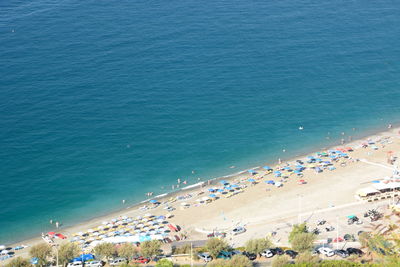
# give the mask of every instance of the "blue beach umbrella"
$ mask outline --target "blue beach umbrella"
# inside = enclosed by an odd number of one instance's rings
[[[380,181],[379,180],[376,180],[372,181],[372,183],[380,183]]]
[[[234,188],[238,188],[240,186],[236,184],[232,184],[231,187]]]
[[[220,183],[224,185],[229,184],[226,180],[221,180]]]
[[[222,189],[219,189],[216,191],[221,193],[225,191]]]
[[[255,170],[251,169],[247,171],[249,173],[253,175],[257,173]]]
[[[216,190],[212,188],[211,188],[207,190],[210,192],[214,192]]]
[[[272,170],[272,168],[268,166],[264,166],[263,168],[267,170]]]
[[[150,203],[155,204],[157,203],[157,201],[153,199],[149,201]]]
[[[251,182],[253,182],[251,183],[256,182],[255,179],[249,179],[246,181]]]
[[[272,180],[267,180],[269,181],[264,181],[268,184],[272,184],[272,185],[276,183]]]
[[[218,197],[214,194],[209,194],[209,197],[214,198]]]

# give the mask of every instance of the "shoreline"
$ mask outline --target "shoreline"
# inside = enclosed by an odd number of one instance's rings
[[[184,187],[177,190],[161,194],[119,209],[102,215],[93,217],[75,224],[65,226],[58,229],[57,232],[65,233],[69,237],[71,234],[76,232],[80,229],[86,229],[90,228],[90,225],[97,225],[104,220],[109,220],[112,218],[121,216],[127,214],[152,212],[158,209],[156,208],[143,211],[138,209],[139,207],[149,202],[150,199],[156,199],[162,202],[168,200],[169,198],[178,196],[181,194],[189,194],[194,193],[204,185],[212,185],[220,180],[225,179],[231,181],[242,177],[248,175],[247,171],[253,169],[257,171],[263,170],[262,166],[255,167],[243,170],[227,175],[213,178],[190,185]],[[397,135],[400,129],[397,125],[392,128],[370,134],[364,134],[360,133],[360,137],[344,144],[346,146],[359,147],[365,139],[372,139],[388,135]],[[27,238],[17,241],[6,243],[13,247],[20,244],[35,244],[41,240],[40,234],[38,233],[37,237]],[[296,156],[289,156],[286,158],[281,157],[282,163],[291,162],[297,159],[303,159],[308,155],[315,153],[318,151],[313,151]],[[323,148],[326,150],[334,147],[341,146],[340,142],[336,143],[328,148]],[[269,163],[274,168],[279,164],[275,163]]]

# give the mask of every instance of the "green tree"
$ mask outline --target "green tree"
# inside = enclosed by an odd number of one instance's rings
[[[305,253],[301,253],[297,256],[296,261],[297,264],[306,264],[310,265],[315,266],[320,260],[318,256],[314,256],[309,252],[303,252]]]
[[[117,251],[115,245],[111,243],[107,243],[101,243],[95,246],[94,249],[94,253],[101,259],[105,258],[109,259],[116,256],[117,255]]]
[[[218,255],[220,251],[225,250],[229,248],[229,246],[225,240],[223,240],[216,238],[212,238],[208,240],[206,244],[206,247],[208,251],[213,258],[216,258]]]
[[[280,255],[282,256],[277,256],[272,262],[272,267],[283,267],[289,264],[290,263],[290,259],[288,255]]]
[[[247,241],[245,245],[245,250],[253,253],[258,254],[262,253],[265,249],[269,248],[273,245],[271,241],[267,238],[261,238],[259,239],[252,239]]]
[[[207,267],[227,267],[228,265],[227,266],[228,262],[227,264],[228,261],[223,259],[216,259],[212,261],[207,264]]]
[[[290,243],[291,243],[294,238],[297,234],[304,233],[308,233],[308,229],[306,223],[301,223],[303,224],[297,224],[293,225],[292,231],[290,233],[288,239]]]
[[[68,242],[69,243],[63,243],[58,249],[58,255],[59,261],[62,265],[66,265],[69,261],[76,257],[80,255],[81,251],[79,247],[76,244]]]
[[[158,254],[159,254],[161,246],[161,242],[157,240],[151,240],[153,241],[148,241],[142,242],[140,247],[141,251],[141,254],[145,257],[147,257],[152,258]]]
[[[162,259],[160,260],[156,263],[155,267],[172,267],[174,266],[172,262],[166,259]]]
[[[46,243],[42,243],[32,246],[29,252],[30,256],[38,259],[38,264],[39,266],[43,266],[47,264],[48,257],[50,257],[52,253],[52,250],[50,246]]]
[[[314,247],[315,235],[312,233],[299,233],[295,235],[291,241],[292,248],[297,251],[302,252],[309,251]]]
[[[33,265],[28,261],[30,260],[21,257],[17,257],[13,259],[12,259],[9,263],[4,266],[6,267],[30,267]]]
[[[119,256],[128,259],[128,261],[132,259],[137,253],[137,248],[133,245],[130,243],[126,243],[122,245],[117,249],[117,251]]]

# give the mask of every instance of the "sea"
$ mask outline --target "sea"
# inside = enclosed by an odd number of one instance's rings
[[[49,220],[61,222],[63,228],[134,204],[147,199],[146,192],[156,195],[171,192],[179,177],[189,185],[265,164],[275,164],[278,158],[289,158],[340,142],[341,138],[358,138],[386,129],[388,124],[400,125],[400,2],[386,0],[378,1],[348,0],[344,1],[290,0],[271,1],[245,0],[184,1],[92,0],[1,0],[0,5],[0,244],[10,244],[54,229]]]

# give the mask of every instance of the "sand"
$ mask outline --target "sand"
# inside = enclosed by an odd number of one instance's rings
[[[300,178],[290,175],[289,181],[280,188],[265,184],[264,180],[274,179],[273,175],[267,175],[255,186],[247,182],[248,187],[241,193],[229,198],[222,198],[207,204],[181,210],[180,202],[194,203],[199,197],[171,204],[177,209],[171,213],[175,216],[170,221],[182,227],[184,232],[188,234],[188,240],[199,240],[206,239],[206,233],[216,229],[230,231],[235,225],[243,225],[248,229],[247,233],[228,239],[234,246],[243,245],[248,238],[264,236],[276,225],[280,223],[295,223],[303,218],[298,214],[309,214],[316,211],[353,203],[357,201],[354,196],[358,189],[366,186],[370,181],[393,175],[394,166],[387,163],[387,151],[395,151],[395,157],[400,149],[400,129],[396,128],[368,137],[368,139],[377,140],[384,138],[389,138],[390,142],[383,147],[378,143],[379,150],[359,147],[367,138],[360,139],[344,146],[352,146],[356,151],[348,153],[351,158],[364,160],[355,162],[347,161],[347,167],[341,167],[336,163],[336,170],[319,173],[309,170],[304,171],[304,179],[308,183],[300,186],[297,182]],[[142,211],[137,206],[67,228],[62,228],[58,231],[65,235],[70,236],[75,233],[99,226],[103,221],[107,221],[120,216],[135,216],[150,213],[157,215],[163,215],[167,213],[162,206],[148,211]],[[30,246],[44,241],[39,237],[10,245],[13,246],[24,244]],[[231,179],[246,179],[252,176],[247,173],[243,173]],[[16,253],[16,256],[28,256],[29,248]],[[197,194],[200,189],[183,192]],[[265,172],[261,171],[253,177],[259,177]],[[206,190],[209,186],[202,189],[208,194]]]

